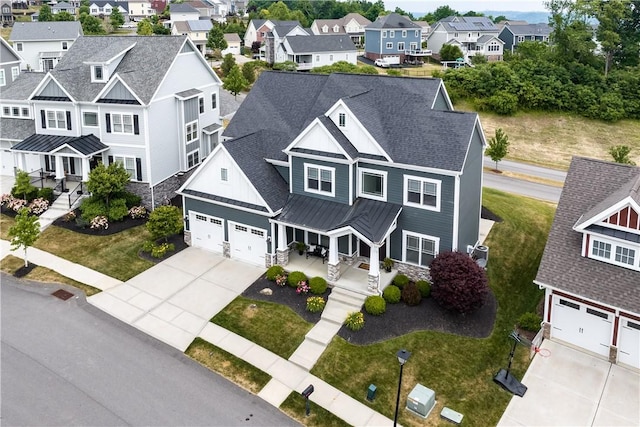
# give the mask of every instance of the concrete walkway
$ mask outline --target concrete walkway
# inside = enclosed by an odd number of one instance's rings
[[[320,321],[307,335],[303,343],[290,358],[286,360],[242,337],[208,321],[264,273],[264,269],[226,258],[195,248],[188,248],[126,282],[122,282],[35,248],[28,248],[29,261],[104,291],[88,298],[88,302],[117,318],[182,351],[198,336],[257,367],[272,376],[271,380],[257,395],[278,408],[293,391],[300,393],[311,383],[316,389],[309,399],[328,410],[351,425],[364,426],[392,425],[392,420],[380,414],[309,373],[311,369],[338,330],[348,312],[360,309],[363,296],[339,290],[333,291]],[[9,254],[22,258],[23,253],[11,252],[9,242],[0,239],[0,258]]]

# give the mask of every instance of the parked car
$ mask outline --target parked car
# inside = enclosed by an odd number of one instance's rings
[[[387,68],[392,66],[396,66],[400,65],[400,56],[387,56],[385,57],[376,59],[374,62],[375,65],[380,67]]]

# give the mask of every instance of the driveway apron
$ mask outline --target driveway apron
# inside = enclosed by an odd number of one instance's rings
[[[247,288],[264,272],[263,268],[236,261],[198,248],[190,247],[173,256],[127,281],[88,298],[89,303],[183,352],[199,334],[210,319]]]

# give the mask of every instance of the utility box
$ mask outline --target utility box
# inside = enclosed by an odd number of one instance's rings
[[[409,394],[407,400],[406,408],[411,412],[423,418],[427,418],[427,417],[435,405],[435,392],[432,390],[418,383]]]
[[[368,401],[373,401],[375,398],[375,396],[377,388],[374,384],[370,384],[370,385],[367,390],[367,397],[366,397]]]

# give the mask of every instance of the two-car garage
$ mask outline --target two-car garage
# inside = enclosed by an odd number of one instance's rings
[[[229,246],[229,256],[253,264],[261,266],[265,266],[265,254],[267,250],[267,230],[240,223],[225,220],[221,218],[198,212],[189,211],[189,230],[191,234],[191,241],[193,246],[202,248],[217,253],[223,254],[225,243],[225,226],[227,231]]]
[[[617,336],[618,362],[640,369],[640,322],[620,315],[616,332],[615,321],[615,313],[591,305],[558,295],[554,295],[552,300],[551,321],[551,337],[574,345],[608,358],[610,351],[610,347],[614,341],[614,332]]]

